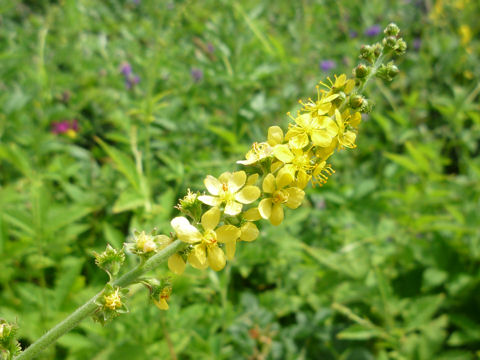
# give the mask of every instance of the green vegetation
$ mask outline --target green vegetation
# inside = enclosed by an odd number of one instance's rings
[[[398,64],[401,73],[387,86],[380,80],[372,80],[367,93],[376,104],[373,113],[362,123],[355,150],[336,154],[332,162],[336,172],[323,187],[307,189],[303,207],[288,213],[280,228],[263,221],[259,238],[247,246],[239,246],[235,258],[220,272],[187,268],[182,276],[171,275],[166,267],[157,270],[159,278],[170,274],[173,291],[167,313],[156,309],[142,285],[132,286],[127,303],[130,312],[103,326],[88,319],[40,355],[40,359],[295,359],[411,359],[472,360],[480,356],[480,158],[480,44],[479,3],[472,0],[322,1],[171,1],[16,0],[0,2],[0,317],[17,324],[19,340],[25,348],[102,288],[109,277],[95,265],[94,252],[101,253],[108,244],[119,250],[136,230],[171,232],[170,220],[179,213],[173,206],[189,189],[201,189],[205,174],[219,175],[247,153],[252,142],[264,139],[269,125],[285,126],[290,120],[284,113],[299,111],[298,99],[315,95],[315,85],[329,75],[352,72],[360,46],[380,39],[376,32],[394,20],[410,48]],[[125,262],[132,269],[139,259],[128,253]]]

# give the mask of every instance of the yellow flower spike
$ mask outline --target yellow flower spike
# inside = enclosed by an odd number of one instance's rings
[[[243,226],[242,224],[241,231],[240,240],[250,242],[254,240],[258,237],[259,233],[259,231],[257,227],[254,223],[250,222],[246,222]]]
[[[181,275],[184,271],[186,266],[186,264],[181,255],[177,253],[176,253],[169,257],[168,262],[168,267],[173,273],[177,275]]]
[[[265,198],[260,201],[258,209],[262,218],[267,219],[272,223],[270,224],[277,226],[283,221],[284,216],[283,205],[293,209],[297,208],[302,202],[304,195],[304,191],[297,187],[286,187],[292,183],[293,177],[291,173],[286,170],[278,173],[276,177],[269,173],[265,178],[263,184],[263,191],[271,196]]]
[[[286,145],[277,145],[274,149],[274,154],[278,159],[284,163],[284,167],[282,169],[291,173],[299,184],[298,187],[304,188],[307,184],[310,178],[308,172],[313,169],[313,165],[311,164],[311,160],[312,154],[309,152],[305,152],[300,149],[291,149]]]
[[[243,171],[233,172],[235,173],[226,172],[221,175],[218,180],[212,176],[207,176],[204,182],[207,189],[213,196],[208,195],[204,195],[197,197],[201,202],[214,207],[225,203],[225,214],[234,216],[240,213],[242,209],[242,204],[248,204],[258,199],[260,195],[260,190],[257,186],[248,185],[244,186],[246,182],[246,173]]]

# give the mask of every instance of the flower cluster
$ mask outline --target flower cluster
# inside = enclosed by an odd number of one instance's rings
[[[0,359],[10,360],[16,355],[20,354],[20,345],[16,339],[17,333],[18,328],[16,324],[12,324],[0,318]]]
[[[225,172],[217,177],[208,174],[204,180],[205,192],[193,192],[189,189],[187,194],[176,207],[183,214],[170,221],[174,232],[170,236],[135,232],[133,241],[125,245],[126,249],[146,260],[179,239],[185,245],[168,257],[168,267],[174,274],[181,275],[188,264],[197,269],[210,268],[218,272],[225,267],[227,261],[234,258],[238,243],[254,241],[260,235],[256,222],[263,219],[275,226],[281,225],[288,211],[298,208],[304,200],[306,185],[321,186],[335,173],[329,161],[331,156],[337,151],[356,148],[356,141],[363,114],[371,112],[372,104],[364,95],[364,88],[370,78],[375,77],[390,81],[399,73],[392,60],[385,64],[386,60],[403,53],[406,48],[405,42],[399,36],[399,28],[391,23],[384,31],[384,41],[362,47],[359,57],[364,61],[354,69],[351,77],[342,73],[317,84],[317,99],[300,100],[301,108],[295,115],[287,113],[291,120],[286,133],[278,126],[269,127],[265,141],[254,143],[243,159],[236,162],[244,168],[233,172]],[[162,310],[167,310],[171,287],[168,280],[147,279],[142,282],[150,289],[152,300]],[[122,304],[118,289],[112,289],[103,299],[101,310],[108,316],[118,313],[118,306]],[[105,264],[118,254],[107,248],[107,253],[98,261]]]

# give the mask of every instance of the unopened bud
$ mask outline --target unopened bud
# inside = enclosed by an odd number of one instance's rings
[[[395,36],[389,36],[383,39],[383,45],[388,49],[394,49],[397,43],[397,40]]]
[[[387,65],[383,64],[380,66],[375,75],[379,78],[389,81],[393,80],[393,79],[399,72],[398,68],[392,63],[394,62],[389,62]]]
[[[359,64],[354,70],[354,75],[355,77],[360,79],[366,77],[369,71],[369,68],[366,66],[362,64]]]
[[[117,250],[112,247],[108,244],[105,251],[100,254],[94,253],[96,266],[98,266],[109,274],[109,276],[113,276],[117,275],[120,269],[123,264],[125,259],[125,255],[123,249]]]
[[[405,53],[407,49],[407,45],[405,41],[402,39],[398,39],[397,42],[396,46],[394,49],[395,54],[397,55],[401,55]]]
[[[355,95],[351,96],[349,101],[351,108],[356,109],[360,107],[363,103],[365,100],[363,96],[359,95]]]
[[[390,23],[384,30],[384,34],[387,36],[396,36],[399,34],[400,30],[398,26],[394,23]]]

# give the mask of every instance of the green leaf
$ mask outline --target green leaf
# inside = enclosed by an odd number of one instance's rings
[[[100,138],[96,138],[96,140],[111,158],[115,164],[117,168],[128,180],[133,187],[138,191],[140,191],[141,185],[140,187],[141,181],[140,176],[137,170],[136,166],[134,162],[128,155],[117,149],[107,144],[102,140]]]
[[[132,210],[144,205],[144,200],[142,196],[136,191],[132,189],[128,188],[121,193],[119,197],[116,201],[113,206],[113,212],[116,213]]]
[[[337,338],[344,340],[366,340],[377,337],[381,337],[381,333],[378,329],[370,328],[359,324],[355,324],[337,334]]]

